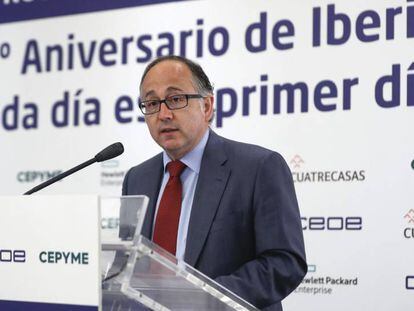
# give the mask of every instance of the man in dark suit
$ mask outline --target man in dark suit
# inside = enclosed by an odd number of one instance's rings
[[[213,114],[213,89],[209,80],[200,66],[185,58],[174,56],[168,56],[157,59],[149,64],[142,77],[140,89],[140,108],[144,114],[151,136],[165,151],[129,170],[124,180],[123,195],[143,194],[149,196],[150,201],[142,233],[167,249],[175,255],[259,308],[266,310],[282,310],[280,302],[299,285],[307,270],[300,217],[293,183],[290,171],[282,157],[278,153],[256,146],[232,141],[216,135],[209,127]],[[178,199],[181,203],[175,221],[169,212],[164,196],[171,191],[170,183],[175,173],[170,172],[169,162],[183,164],[177,180],[180,193]]]

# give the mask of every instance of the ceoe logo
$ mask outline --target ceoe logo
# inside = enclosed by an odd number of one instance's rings
[[[26,254],[25,250],[16,250],[4,249],[0,249],[0,263],[10,262],[19,263],[24,263],[26,260]]]

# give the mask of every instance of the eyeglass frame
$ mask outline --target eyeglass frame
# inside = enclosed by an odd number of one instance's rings
[[[158,99],[141,101],[141,98],[139,98],[138,103],[138,105],[141,111],[144,115],[150,115],[158,113],[161,109],[161,104],[164,103],[169,110],[177,110],[182,109],[188,106],[189,102],[189,98],[190,99],[198,98],[196,99],[206,98],[206,97],[200,94],[175,94],[162,99]],[[176,108],[172,108],[168,105],[167,101],[176,96],[185,96],[186,100],[186,104],[182,107]],[[145,113],[143,110],[143,103],[147,103],[145,102],[156,102],[160,105],[158,105],[158,110],[150,113]]]

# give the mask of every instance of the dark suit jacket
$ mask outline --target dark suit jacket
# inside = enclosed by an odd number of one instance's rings
[[[208,276],[214,279],[260,309],[271,310],[282,310],[280,301],[296,288],[303,278],[307,270],[300,217],[291,172],[283,159],[278,153],[256,146],[228,140],[211,131],[203,156],[192,208],[188,232],[185,256],[185,261]],[[142,232],[144,236],[151,238],[152,226],[163,170],[162,153],[129,170],[124,180],[123,195],[145,194],[150,198],[148,209]]]

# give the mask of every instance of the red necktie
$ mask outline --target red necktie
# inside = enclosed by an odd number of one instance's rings
[[[177,160],[176,161],[172,161],[167,164],[167,169],[169,172],[170,176],[163,193],[160,202],[156,218],[153,241],[160,246],[175,256],[176,253],[176,248],[177,234],[181,209],[182,193],[182,184],[180,178],[181,174],[185,168],[187,166],[181,162]]]

